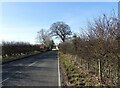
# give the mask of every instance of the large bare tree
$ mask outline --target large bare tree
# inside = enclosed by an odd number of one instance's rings
[[[56,36],[56,38],[60,38],[64,43],[66,39],[72,34],[71,29],[72,28],[68,27],[70,26],[65,23],[60,21],[59,22],[53,23],[51,27],[50,28],[50,32],[51,30],[50,34],[53,36]]]

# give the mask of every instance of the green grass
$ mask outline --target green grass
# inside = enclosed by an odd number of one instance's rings
[[[69,56],[64,55],[66,54],[60,53],[60,64],[61,62],[64,66],[64,70],[65,68],[67,78],[69,83],[72,84],[77,87],[84,86],[85,84],[85,78],[79,74],[78,70],[80,69],[76,68],[75,67],[75,66],[73,62],[67,57]]]

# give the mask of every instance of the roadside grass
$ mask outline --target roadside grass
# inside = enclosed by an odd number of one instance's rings
[[[65,70],[64,74],[65,72],[64,77],[66,76],[67,79],[65,83],[66,83],[67,86],[74,86],[79,87],[83,86],[81,87],[85,86],[85,76],[79,74],[79,68],[76,68],[75,63],[66,56],[65,54],[61,53],[60,54],[60,63],[64,64],[63,65],[63,67]]]
[[[70,86],[75,86],[76,88],[83,87],[88,87],[92,86],[92,87],[96,86],[100,86],[105,87],[105,86],[104,84],[100,84],[100,83],[97,76],[91,73],[88,72],[91,72],[87,70],[83,67],[79,65],[79,63],[74,60],[74,57],[69,56],[71,55],[63,54],[61,51],[60,54],[60,63],[62,64],[61,67],[62,68],[64,72],[61,71],[63,75],[64,78],[62,78],[67,80],[63,80],[65,84],[65,85]]]

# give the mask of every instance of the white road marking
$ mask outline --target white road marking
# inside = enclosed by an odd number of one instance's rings
[[[59,61],[59,52],[58,55],[58,86],[61,87],[61,84],[60,73]]]
[[[7,78],[5,79],[1,82],[0,83],[1,83],[9,79],[10,78]]]
[[[38,62],[36,61],[28,65],[28,67],[33,65]]]
[[[15,72],[17,73],[21,73],[23,72],[17,71]]]

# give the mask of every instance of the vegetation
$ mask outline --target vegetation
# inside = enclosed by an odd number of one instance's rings
[[[47,32],[43,29],[42,29],[38,32],[37,39],[40,44],[34,44],[34,45],[29,43],[23,42],[7,42],[3,41],[2,44],[2,59],[3,57],[2,62],[10,61],[23,56],[30,55],[37,53],[43,52],[48,50],[52,50],[52,49],[55,45],[54,46],[54,42],[50,37]]]
[[[120,51],[120,21],[117,17],[113,16],[109,17],[104,14],[103,16],[98,18],[99,19],[95,19],[93,23],[89,22],[88,29],[88,31],[82,34],[78,35],[74,34],[70,39],[68,39],[72,34],[71,30],[69,26],[63,22],[59,22],[53,23],[51,27],[50,28],[50,33],[51,35],[61,39],[62,43],[59,44],[60,56],[61,68],[63,68],[63,73],[65,81],[65,85],[70,86],[82,87],[87,86],[118,86],[119,84],[119,71]],[[54,42],[48,33],[48,32],[43,29],[42,29],[38,32],[37,39],[40,44],[32,45],[28,43],[20,42],[3,42],[2,45],[2,54],[3,60],[7,57],[16,56],[26,54],[33,52],[41,52],[45,51],[50,50],[54,47]]]
[[[76,88],[79,87],[77,88],[82,87],[91,86],[95,86],[99,85],[99,81],[97,76],[92,73],[88,73],[90,72],[85,68],[78,64],[80,63],[78,62],[73,58],[75,57],[69,54],[68,55],[66,54],[60,53],[60,61],[62,65],[61,64],[62,71],[63,72],[61,72],[63,76],[62,79],[64,81],[62,85],[62,86],[66,86],[64,85],[69,86],[75,86]],[[105,86],[104,84],[103,86]]]
[[[38,52],[42,52],[48,50],[47,47],[46,47],[43,45],[36,45],[38,44],[34,45],[28,43],[22,42],[2,42],[2,56],[3,60],[2,58],[3,62],[7,61],[11,60],[10,61],[14,59],[19,56],[20,57],[21,56],[33,54]],[[13,57],[15,58],[10,58]]]
[[[95,20],[93,24],[89,24],[88,28],[88,32],[85,33],[80,35],[74,35],[72,39],[68,41],[61,43],[59,46],[60,51],[67,55],[67,59],[69,60],[71,55],[72,55],[72,60],[78,63],[79,66],[84,70],[85,74],[90,74],[85,76],[88,77],[89,82],[91,82],[91,80],[94,84],[95,79],[90,79],[89,77],[92,73],[91,78],[94,76],[98,78],[98,82],[96,84],[92,85],[93,86],[116,86],[120,83],[118,83],[119,75],[119,66],[118,68],[120,57],[120,36],[120,28],[119,26],[120,22],[115,16],[109,17],[108,17],[105,15],[103,15],[103,16]],[[64,65],[66,68],[66,64],[64,63],[70,63],[69,61],[66,61],[62,62]],[[91,86],[92,84],[88,84],[87,86]],[[72,67],[75,68],[76,64]],[[82,73],[79,73],[79,75],[82,75]],[[72,61],[71,64],[72,66]],[[85,84],[86,85],[86,82]]]
[[[51,32],[49,33],[53,36],[56,36],[56,38],[60,38],[64,43],[65,41],[72,33],[70,28],[69,25],[65,24],[67,23],[61,22],[56,22],[55,24],[54,22],[50,28]]]
[[[49,49],[51,49],[55,46],[54,42],[48,33],[48,32],[43,29],[42,29],[38,32],[36,33],[38,33],[37,36],[37,41],[41,44],[42,44]]]

